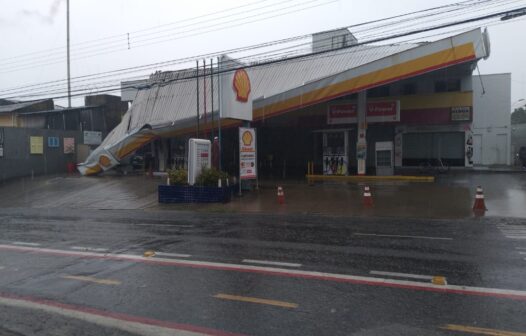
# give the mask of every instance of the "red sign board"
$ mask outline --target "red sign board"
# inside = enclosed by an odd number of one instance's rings
[[[381,122],[396,122],[400,121],[400,114],[399,101],[380,101],[378,102],[369,102],[367,105],[367,117],[366,119],[368,123]],[[332,125],[357,123],[357,103],[342,103],[340,104],[335,104],[329,105],[327,117],[327,124]]]

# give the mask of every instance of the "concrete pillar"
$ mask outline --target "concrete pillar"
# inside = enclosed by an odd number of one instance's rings
[[[159,144],[159,158],[158,156],[159,164],[159,171],[162,172],[166,171],[166,167],[167,151],[166,139],[160,139]]]
[[[366,133],[367,123],[366,119],[367,105],[367,91],[362,91],[358,93],[358,98],[357,111],[358,115],[357,120],[357,149],[356,153],[357,157],[357,175],[366,175],[366,164],[367,150]]]

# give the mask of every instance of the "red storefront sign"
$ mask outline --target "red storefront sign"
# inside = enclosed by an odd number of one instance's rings
[[[331,125],[340,124],[357,123],[357,104],[346,103],[348,104],[341,104],[329,105],[327,117],[327,124]]]
[[[366,119],[368,123],[383,122],[396,122],[400,121],[400,110],[399,101],[382,101],[380,102],[369,102],[367,105],[367,117]],[[327,120],[327,124],[332,125],[357,123],[357,104],[353,103],[343,103],[341,104],[332,104],[328,106]]]

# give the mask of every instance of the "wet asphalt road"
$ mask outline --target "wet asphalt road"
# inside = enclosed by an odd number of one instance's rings
[[[526,224],[523,220],[492,217],[455,220],[326,217],[309,215],[217,214],[164,211],[122,211],[35,209],[1,209],[0,217],[0,334],[13,335],[158,335],[177,331],[181,334],[310,335],[471,335],[496,330],[526,333]],[[446,277],[447,286],[430,284],[433,276]],[[142,257],[145,251],[156,251],[156,256]],[[473,287],[483,288],[475,295]]]

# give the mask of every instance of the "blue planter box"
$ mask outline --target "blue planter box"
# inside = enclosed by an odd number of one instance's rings
[[[159,203],[208,203],[229,202],[234,189],[234,186],[220,188],[216,187],[187,186],[158,185],[158,199]]]

